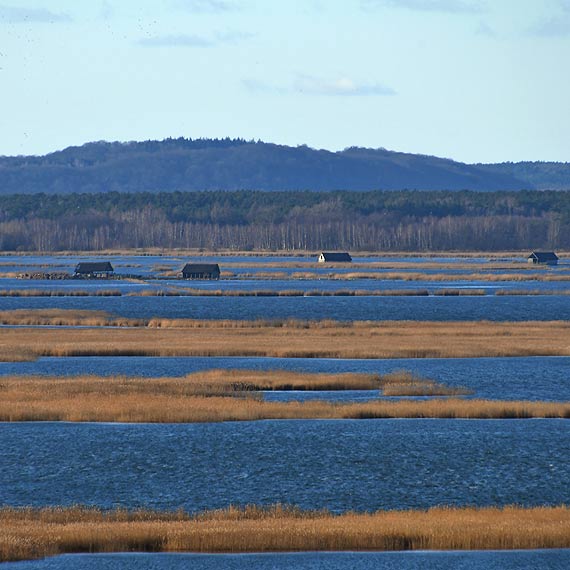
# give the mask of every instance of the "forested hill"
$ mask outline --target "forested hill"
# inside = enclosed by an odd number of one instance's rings
[[[394,152],[383,149],[350,148],[337,152],[313,149],[306,146],[291,147],[239,139],[179,139],[122,143],[94,142],[41,156],[0,157],[0,194],[29,193],[85,193],[117,191],[122,192],[146,191],[150,192],[210,190],[308,190],[323,191],[336,190],[409,189],[432,190],[518,190],[523,189],[570,188],[570,163],[527,163],[496,165],[469,165],[436,157]]]

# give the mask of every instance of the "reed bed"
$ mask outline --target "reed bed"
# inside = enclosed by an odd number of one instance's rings
[[[289,289],[275,290],[242,290],[182,288],[178,289],[145,289],[124,293],[119,290],[106,290],[30,289],[0,289],[0,297],[119,297],[124,295],[131,297],[340,297],[382,297],[405,296],[413,297],[430,296],[430,292],[426,288],[416,289],[368,289],[304,290]],[[449,288],[435,290],[431,295],[438,296],[483,296],[488,295],[507,296],[570,295],[570,289],[553,290],[543,289],[499,289],[494,292],[479,288],[467,289]]]
[[[531,273],[522,269],[517,273],[489,273],[485,272],[459,273],[448,272],[444,273],[432,273],[417,271],[362,271],[354,270],[343,272],[335,272],[336,268],[332,267],[326,272],[313,270],[309,268],[302,271],[287,272],[283,271],[261,271],[240,273],[239,277],[254,280],[259,279],[268,280],[377,280],[414,282],[415,281],[432,282],[468,282],[472,281],[493,282],[503,282],[507,281],[522,282],[536,281],[541,282],[570,282],[570,273],[561,268],[554,270],[545,269],[543,273]]]
[[[27,391],[35,399],[41,391],[51,391],[59,396],[70,394],[76,395],[95,392],[113,395],[129,394],[168,395],[210,395],[214,396],[244,392],[269,391],[307,391],[378,390],[386,385],[412,383],[432,383],[405,371],[397,372],[383,376],[363,373],[339,373],[335,374],[296,372],[273,370],[214,369],[196,372],[180,377],[94,376],[95,375],[54,377],[33,375],[27,376],[5,376],[0,378],[0,393]]]
[[[303,382],[313,388],[317,386],[358,386],[364,388],[377,382],[377,378],[340,375],[336,378],[318,377],[305,379],[276,372],[264,381],[259,373],[235,371],[231,373],[215,371],[210,373],[200,373],[182,378],[123,378],[77,377],[73,378],[7,377],[0,380],[0,421],[12,422],[37,421],[158,423],[200,423],[292,419],[375,419],[398,418],[450,418],[483,419],[570,418],[570,403],[447,399],[385,401],[375,400],[363,403],[345,403],[318,401],[268,402],[263,400],[257,389],[275,386],[293,390]],[[400,392],[407,387],[413,395],[414,383],[397,383],[394,378],[393,388]],[[434,384],[434,395],[441,386]],[[391,382],[387,380],[384,385],[390,387]],[[425,394],[425,386],[420,386]]]
[[[173,378],[107,377],[88,376],[70,377],[49,377],[27,376],[3,377],[0,383],[0,421],[55,420],[80,421],[147,421],[166,422],[175,415],[185,422],[179,411],[186,406],[191,412],[186,418],[198,417],[190,409],[204,403],[195,399],[221,397],[263,399],[262,391],[378,390],[389,396],[456,396],[473,393],[465,388],[454,388],[419,377],[407,371],[398,371],[386,375],[345,373],[341,374],[297,373],[278,370],[270,371],[240,370],[210,370]],[[158,413],[155,404],[158,400],[165,405],[162,414]],[[92,406],[106,410],[103,414],[99,411],[94,414],[88,410]],[[222,409],[228,408],[225,400],[219,402]],[[218,413],[216,422],[225,419],[223,414]],[[133,416],[133,409],[138,409],[139,416]],[[247,419],[242,409],[240,418]],[[210,421],[201,416],[201,421]]]
[[[488,293],[483,289],[452,289],[447,288],[434,291],[434,296],[484,296]]]
[[[126,552],[175,552],[230,553],[308,551],[386,551],[409,550],[492,550],[570,548],[570,510],[567,506],[523,508],[514,506],[477,508],[473,507],[455,508],[437,507],[424,511],[379,511],[372,513],[347,513],[336,515],[323,511],[304,511],[291,507],[275,505],[266,507],[251,506],[242,508],[233,507],[190,515],[181,511],[170,512],[140,511],[106,511],[85,507],[31,509],[4,508],[0,510],[0,561],[15,561],[71,553]]]
[[[95,392],[116,395],[126,394],[214,396],[267,391],[308,391],[381,390],[385,393],[390,390],[390,395],[400,395],[395,393],[399,388],[419,390],[423,388],[426,393],[417,395],[463,395],[473,393],[465,388],[455,388],[423,378],[409,371],[401,370],[383,375],[368,373],[315,373],[278,370],[216,369],[192,373],[182,377],[160,377],[156,378],[119,376],[96,376],[92,375],[67,377],[23,376],[5,376],[0,383],[0,393],[13,393],[27,392],[25,396],[17,395],[17,399],[37,398],[41,391],[48,391],[58,395],[76,395]]]
[[[295,261],[265,261],[261,260],[253,262],[233,261],[224,261],[222,266],[232,269],[248,269],[252,268],[269,269],[300,269],[304,270],[343,269],[368,269],[389,270],[414,269],[421,270],[425,269],[434,270],[455,270],[506,271],[519,270],[524,271],[542,269],[549,270],[550,268],[538,267],[516,259],[487,262],[468,262],[446,261],[442,262],[426,261],[421,262],[415,261],[372,261],[344,263],[332,262],[320,263],[315,260]]]
[[[121,296],[123,293],[119,290],[102,290],[98,289],[90,290],[77,290],[55,289],[50,290],[42,289],[12,289],[8,290],[0,290],[0,297],[88,297],[92,296],[103,297],[114,297]]]
[[[450,386],[428,379],[423,378],[409,371],[403,370],[399,370],[379,377],[380,388],[384,396],[455,396],[470,395],[474,393],[472,390],[461,386],[457,387]]]
[[[500,296],[536,296],[549,295],[553,296],[570,295],[570,289],[555,290],[543,289],[499,289],[495,291],[495,295]]]
[[[370,290],[353,290],[349,289],[329,290],[308,290],[310,291],[289,289],[283,290],[241,290],[182,289],[178,290],[146,290],[128,293],[129,296],[178,296],[182,297],[186,296],[191,297],[324,297],[347,296],[428,296],[429,292],[425,289],[383,290],[384,289]]]
[[[29,323],[81,325],[85,327],[28,327],[0,328],[0,361],[47,356],[270,356],[288,358],[415,358],[537,356],[570,356],[570,321],[477,322],[381,321],[377,322],[293,321],[212,321],[155,319],[147,320],[111,319],[105,315],[81,317],[66,315],[43,321],[35,316],[35,310],[20,316],[8,320],[0,313],[0,320],[8,324],[23,324],[27,317]]]
[[[180,291],[171,289],[142,289],[144,290],[134,291],[125,294],[126,296],[133,297],[160,297],[181,296],[184,294]]]
[[[197,381],[215,386],[220,385],[230,385],[234,391],[320,391],[367,390],[379,389],[383,379],[387,377],[375,374],[357,373],[339,373],[335,374],[319,373],[295,372],[276,370],[263,371],[257,370],[212,370],[186,375],[186,379],[191,382]]]
[[[97,327],[118,326],[129,327],[144,326],[149,322],[144,320],[115,317],[104,311],[82,310],[75,309],[71,310],[51,309],[18,309],[9,311],[0,311],[0,324],[12,326],[68,326]]]
[[[503,273],[499,274],[483,273],[458,274],[448,273],[437,274],[433,273],[409,272],[363,272],[329,273],[324,276],[330,279],[365,279],[388,280],[414,281],[435,282],[460,282],[467,281],[500,282],[508,281],[519,282],[537,281],[550,282],[566,282],[570,281],[570,274],[553,271],[546,273],[537,274],[511,273]],[[323,274],[313,274],[315,278],[323,278]],[[303,274],[304,279],[310,278],[309,274]],[[295,273],[292,277],[296,277]]]

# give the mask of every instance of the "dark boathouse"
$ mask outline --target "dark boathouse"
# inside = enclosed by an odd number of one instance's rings
[[[527,258],[528,263],[534,264],[557,265],[559,259],[557,255],[553,252],[549,252],[533,251]]]
[[[334,263],[343,262],[352,262],[351,256],[346,252],[322,252],[318,258],[318,262],[321,263],[330,262]]]
[[[220,279],[220,269],[218,264],[196,264],[188,263],[183,267],[181,274],[183,279]]]
[[[114,269],[110,262],[79,262],[76,267],[74,273],[75,277],[92,278],[108,278],[114,274]]]

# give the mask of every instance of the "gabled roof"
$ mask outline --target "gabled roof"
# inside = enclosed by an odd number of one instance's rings
[[[220,272],[219,264],[199,264],[187,263],[182,270],[182,273],[213,273]]]
[[[545,262],[549,261],[556,261],[559,259],[557,255],[553,252],[536,251],[532,251],[528,258],[538,259],[536,260]]]
[[[113,272],[114,270],[110,262],[81,262],[77,264],[75,269],[75,273],[82,273],[86,274],[104,272]]]
[[[319,257],[323,256],[325,261],[330,262],[351,262],[352,260],[351,256],[346,252],[322,252]]]

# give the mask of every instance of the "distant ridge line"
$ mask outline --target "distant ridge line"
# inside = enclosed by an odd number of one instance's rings
[[[358,147],[350,147],[340,151],[317,150],[304,145],[294,147],[244,139],[203,139],[169,138],[161,141],[123,142],[92,142],[39,156],[0,157],[0,195],[43,192],[49,194],[120,192],[160,192],[214,190],[255,190],[272,191],[307,190],[322,191],[345,190],[352,191],[375,190],[473,190],[477,191],[570,189],[570,163],[530,162],[492,164],[469,164],[432,156]]]

